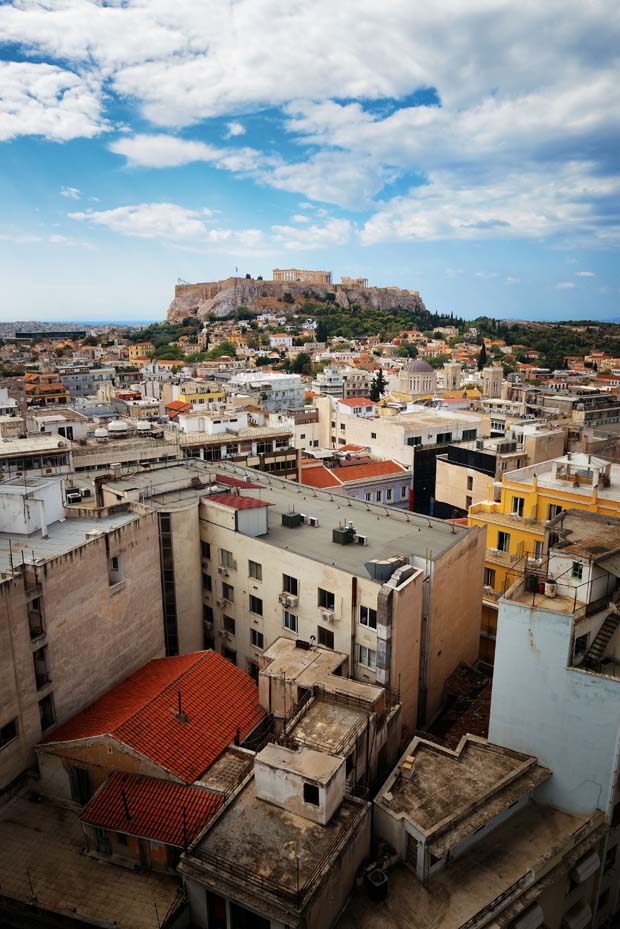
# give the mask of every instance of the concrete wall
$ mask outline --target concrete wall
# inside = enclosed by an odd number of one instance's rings
[[[156,514],[148,514],[103,536],[98,537],[38,567],[26,566],[25,573],[6,580],[0,586],[0,726],[17,718],[20,737],[0,751],[0,789],[20,774],[33,759],[32,749],[41,737],[39,701],[52,693],[56,721],[60,723],[90,703],[152,658],[164,656],[163,623]],[[42,605],[45,636],[31,641],[26,604],[36,593]],[[51,682],[37,690],[32,652],[47,645],[47,660]],[[108,576],[108,557],[121,554],[124,578],[121,584],[110,587]]]
[[[436,462],[436,474],[435,497],[436,501],[464,510],[468,508],[467,498],[471,498],[471,503],[482,502],[488,498],[489,488],[493,485],[495,478],[474,469],[451,463],[439,456]],[[468,478],[472,479],[472,488],[468,489]]]
[[[320,753],[301,748],[301,753],[307,769],[303,774],[285,767],[277,768],[263,762],[260,754],[256,757],[254,771],[257,797],[310,821],[324,825],[328,823],[341,804],[345,793],[346,776],[344,758],[332,778],[327,781],[322,777],[317,780],[313,773],[314,756]],[[318,805],[309,804],[304,799],[304,783],[312,784],[318,788],[319,798]]]
[[[26,495],[21,493],[3,492],[0,488],[0,530],[7,532],[29,534],[41,529],[43,521],[46,526],[65,518],[64,505],[64,480],[55,480],[37,488]]]
[[[611,802],[617,774],[620,737],[620,680],[567,667],[571,645],[571,617],[502,600],[500,604],[489,737],[490,741],[537,756],[539,762],[553,770],[553,776],[541,790],[541,798],[569,812],[589,812],[596,808],[606,810]]]
[[[190,505],[182,509],[170,511],[173,552],[176,607],[178,629],[179,653],[183,654],[200,650],[204,647],[203,620],[203,602],[199,537],[199,509],[198,500],[193,500]]]

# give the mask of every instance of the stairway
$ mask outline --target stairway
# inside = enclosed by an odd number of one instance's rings
[[[598,670],[602,661],[607,646],[614,633],[620,624],[620,615],[617,613],[609,613],[599,630],[583,659],[582,666],[590,670]]]

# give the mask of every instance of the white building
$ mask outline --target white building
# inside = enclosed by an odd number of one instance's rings
[[[372,373],[362,369],[348,367],[344,368],[328,366],[318,374],[312,383],[312,388],[316,393],[338,398],[359,397],[368,397],[373,377]]]
[[[546,543],[550,545],[544,593],[539,593],[539,575],[526,575],[500,600],[489,739],[520,751],[537,752],[540,762],[552,768],[553,776],[540,792],[545,801],[569,812],[581,814],[601,809],[607,817],[608,827],[594,926],[599,925],[619,911],[620,809],[620,617],[618,609],[620,562],[620,520],[575,510],[564,511],[548,523]]]
[[[284,412],[288,410],[304,408],[304,389],[300,375],[268,372],[264,373],[255,370],[254,372],[241,372],[233,376],[229,382],[231,390],[251,396],[268,412]]]

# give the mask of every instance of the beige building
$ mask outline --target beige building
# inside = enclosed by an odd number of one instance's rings
[[[492,365],[483,369],[482,374],[482,394],[485,399],[494,399],[501,398],[502,394],[503,372],[503,367]]]
[[[7,481],[0,483],[0,555],[2,575],[0,593],[0,788],[5,787],[33,763],[33,748],[42,736],[149,659],[164,655],[164,647],[157,518],[126,503],[113,509],[64,509],[62,483],[57,480],[32,479]]]
[[[306,270],[292,268],[288,269],[272,269],[273,281],[287,283],[310,283],[320,285],[331,285],[332,281],[332,276],[330,271],[313,270]]]
[[[420,359],[414,359],[405,364],[400,372],[398,390],[400,394],[403,394],[413,399],[421,396],[432,395],[436,389],[436,375],[435,371],[430,364]]]
[[[371,929],[386,925],[393,929],[484,929],[568,929],[591,926],[596,899],[604,830],[602,813],[575,815],[540,803],[540,791],[553,774],[534,757],[494,745],[473,736],[464,736],[455,751],[419,738],[413,740],[374,802],[373,830],[375,840],[383,840],[396,853],[379,860],[373,884],[383,886],[385,899],[377,900],[368,890],[357,890],[338,924],[339,929]]]
[[[343,287],[358,288],[368,288],[368,278],[353,278],[344,276],[346,277],[341,277],[341,284]]]

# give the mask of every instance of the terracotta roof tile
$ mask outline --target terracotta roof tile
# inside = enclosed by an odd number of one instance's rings
[[[81,813],[81,820],[87,824],[137,837],[150,839],[170,845],[182,847],[193,840],[224,804],[224,796],[200,787],[184,785],[156,778],[118,772],[113,772]],[[127,821],[123,792],[130,817]]]
[[[214,651],[209,650],[188,655],[155,660],[150,662],[96,702],[51,733],[41,744],[64,742],[110,735],[188,783],[192,783],[214,762],[235,737],[238,729],[242,741],[265,716],[258,703],[258,688],[250,677]],[[186,722],[179,719],[177,712],[179,690]]]
[[[237,487],[245,489],[259,489],[263,486],[259,484],[241,480],[224,474],[216,473],[216,482],[229,486]]]
[[[375,402],[369,399],[361,397],[354,398],[340,399],[339,398],[338,402],[352,407],[363,406],[374,406],[377,404]]]
[[[253,508],[263,508],[274,504],[257,498],[249,497],[244,497],[240,495],[222,493],[209,495],[205,498],[211,501],[238,510]]]
[[[349,466],[346,469],[338,470],[338,475],[343,482],[348,483],[352,481],[362,480],[377,477],[384,477],[392,475],[400,475],[407,469],[395,461],[388,460],[381,462],[371,462],[364,464]]]
[[[331,470],[322,465],[318,466],[310,465],[312,466],[302,467],[302,483],[320,489],[342,486],[342,482],[337,479]]]

